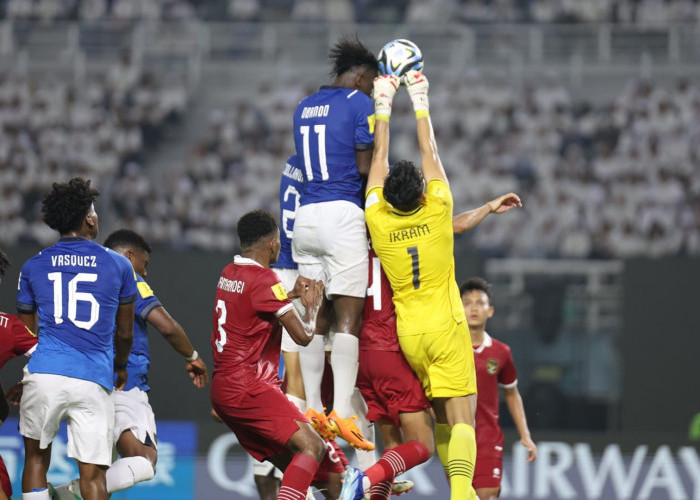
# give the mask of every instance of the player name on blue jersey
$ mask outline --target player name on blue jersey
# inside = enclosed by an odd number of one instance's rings
[[[97,267],[97,257],[94,255],[73,255],[68,254],[64,255],[57,255],[51,256],[51,262],[53,267],[62,266]]]
[[[304,119],[320,117],[328,117],[330,110],[330,105],[326,104],[326,105],[313,106],[309,107],[304,107],[301,114],[301,119]]]

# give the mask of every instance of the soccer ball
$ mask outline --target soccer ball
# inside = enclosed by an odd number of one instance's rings
[[[401,78],[410,70],[422,71],[424,65],[422,52],[416,44],[406,39],[397,39],[386,44],[381,50],[378,57],[379,67],[379,71],[381,75],[391,74]]]

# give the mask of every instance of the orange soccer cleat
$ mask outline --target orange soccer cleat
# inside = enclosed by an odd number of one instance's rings
[[[346,441],[353,447],[363,450],[370,451],[375,449],[375,445],[367,440],[364,437],[354,421],[358,418],[355,416],[345,419],[339,416],[334,409],[327,417],[327,428],[332,431],[334,435],[340,437]]]
[[[329,426],[328,419],[324,412],[318,412],[310,407],[306,409],[305,416],[310,422],[315,431],[325,440],[333,439],[334,435],[332,431],[329,430]]]

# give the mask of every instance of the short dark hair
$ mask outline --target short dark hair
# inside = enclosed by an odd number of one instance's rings
[[[491,298],[491,285],[487,281],[480,277],[471,277],[464,282],[460,287],[460,296],[462,296],[466,293],[475,290],[480,291],[485,293],[489,299],[490,302]]]
[[[378,73],[378,61],[375,55],[356,37],[344,36],[331,49],[329,55],[333,65],[331,73],[333,75],[338,76],[349,71],[353,68],[359,66],[364,66],[368,69]]]
[[[384,197],[395,208],[402,211],[410,211],[418,207],[423,191],[423,175],[413,162],[406,160],[402,160],[397,163],[390,169],[389,173],[384,182]]]
[[[44,196],[41,211],[45,223],[51,228],[63,235],[69,232],[80,228],[83,220],[90,210],[92,204],[99,196],[99,190],[90,187],[90,181],[79,177],[71,178],[67,183],[53,183],[51,191]]]
[[[275,218],[268,212],[264,210],[256,210],[247,213],[240,218],[237,224],[237,231],[241,247],[247,248],[255,244],[262,238],[269,236],[278,230],[278,226]]]
[[[4,277],[6,269],[10,266],[10,261],[9,259],[2,249],[0,249],[0,277]]]
[[[105,240],[104,245],[105,246],[111,249],[115,249],[123,247],[128,247],[140,249],[150,254],[152,250],[150,244],[139,234],[134,231],[127,229],[120,229],[111,233]]]

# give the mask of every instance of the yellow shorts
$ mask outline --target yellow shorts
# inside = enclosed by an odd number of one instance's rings
[[[473,352],[466,322],[454,323],[450,330],[409,336],[399,336],[399,343],[406,358],[421,382],[426,395],[429,399],[459,397],[477,393],[476,379]]]

